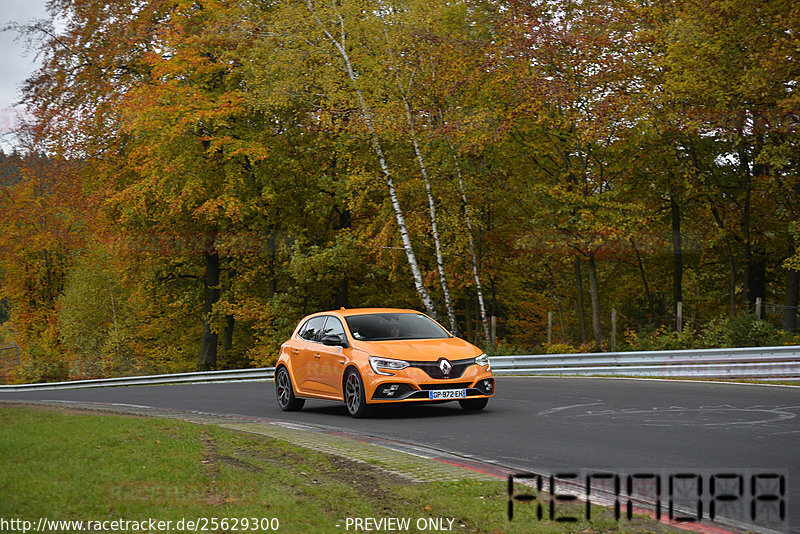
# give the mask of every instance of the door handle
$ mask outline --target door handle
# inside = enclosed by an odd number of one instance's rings
[[[295,349],[291,349],[291,353],[295,355],[299,354],[299,350]]]
[[[320,353],[314,353],[314,358],[316,359],[320,359],[321,355]]]

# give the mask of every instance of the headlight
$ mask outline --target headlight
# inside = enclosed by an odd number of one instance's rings
[[[479,365],[480,366],[488,366],[490,362],[488,357],[485,353],[475,358],[475,364]]]
[[[369,358],[369,362],[372,369],[376,374],[391,376],[393,373],[385,371],[398,371],[409,367],[409,363],[405,361],[371,356]]]

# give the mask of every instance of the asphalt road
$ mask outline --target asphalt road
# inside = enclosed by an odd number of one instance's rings
[[[669,472],[745,473],[749,470],[788,469],[788,491],[787,508],[790,530],[800,532],[800,388],[692,382],[574,378],[498,378],[497,393],[483,412],[465,413],[455,404],[392,407],[369,419],[356,420],[348,417],[343,405],[308,400],[302,412],[282,413],[275,403],[272,382],[251,382],[164,386],[108,388],[11,393],[0,392],[0,400],[65,400],[122,403],[227,414],[239,414],[330,427],[433,447],[522,470],[563,469],[603,469],[623,472],[665,469]]]

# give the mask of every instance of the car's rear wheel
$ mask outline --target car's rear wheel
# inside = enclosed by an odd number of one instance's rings
[[[298,411],[304,406],[305,399],[296,398],[293,389],[290,376],[286,367],[280,367],[275,377],[276,396],[280,408],[284,411]]]
[[[459,400],[459,403],[464,411],[479,411],[483,409],[487,406],[489,398],[478,398],[476,399],[469,399]]]
[[[363,382],[358,372],[354,369],[349,369],[346,374],[344,381],[344,399],[349,414],[356,418],[361,418],[366,417],[371,414],[372,410],[370,406],[366,402],[366,397]]]

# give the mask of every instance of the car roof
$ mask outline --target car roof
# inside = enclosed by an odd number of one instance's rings
[[[319,314],[338,314],[342,316],[347,316],[371,314],[384,313],[398,313],[421,314],[423,313],[419,311],[410,309],[384,308],[339,308],[341,309],[324,312],[320,312]]]

